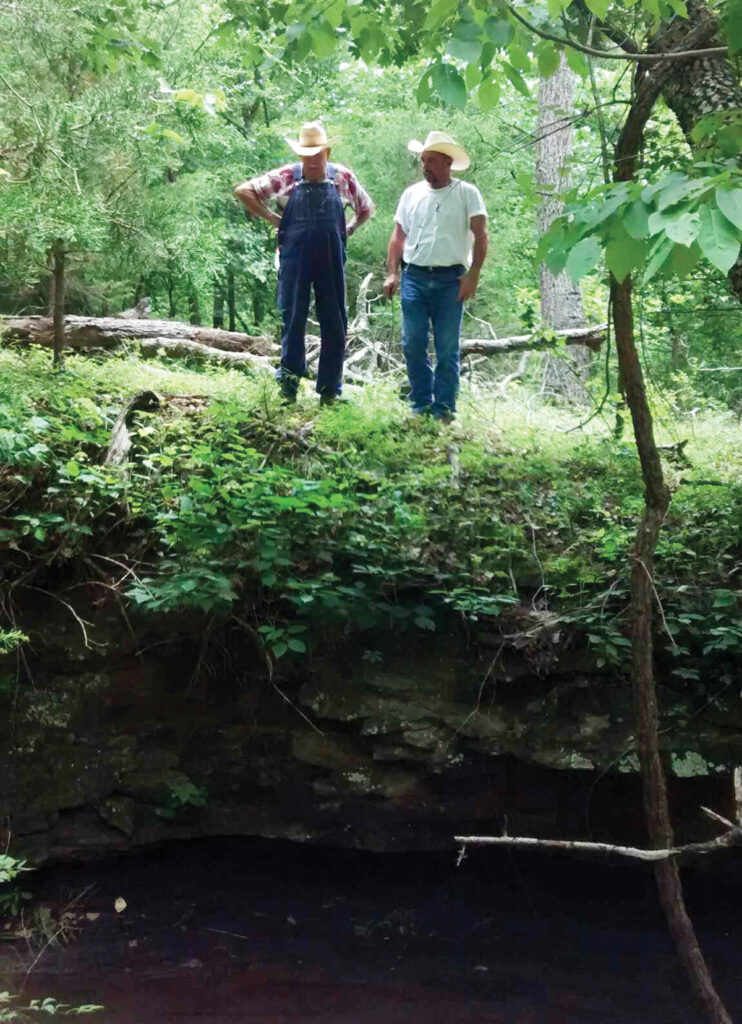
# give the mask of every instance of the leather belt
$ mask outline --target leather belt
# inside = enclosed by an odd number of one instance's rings
[[[463,270],[465,269],[463,265],[459,264],[436,266],[425,266],[412,263],[406,263],[402,260],[402,269],[412,269],[431,274],[445,272],[453,270]]]

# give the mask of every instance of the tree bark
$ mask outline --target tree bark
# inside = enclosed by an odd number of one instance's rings
[[[647,829],[651,846],[666,850],[674,844],[667,792],[666,778],[660,754],[658,710],[653,665],[654,554],[657,540],[670,500],[653,432],[652,418],[646,396],[642,371],[634,339],[631,276],[620,284],[612,277],[611,292],[617,352],[623,388],[630,409],[645,488],[645,507],[634,546],[631,582],[632,647],[631,654],[633,699]],[[687,912],[677,862],[668,859],[657,863],[654,868],[660,902],[680,960],[712,1024],[733,1024],[715,988]],[[639,88],[616,146],[614,179],[620,182],[633,179],[647,121],[667,70],[666,64],[664,71],[655,72],[654,80],[638,76]]]
[[[198,293],[192,282],[189,282],[188,291],[189,318],[191,324],[197,326],[201,324],[201,313]]]
[[[111,440],[104,461],[104,465],[122,465],[127,459],[132,443],[129,430],[133,413],[140,410],[150,412],[154,411],[159,408],[160,404],[159,398],[154,392],[148,390],[137,393],[121,411],[114,424],[111,435]]]
[[[235,331],[236,321],[235,286],[235,280],[234,273],[230,268],[227,272],[227,297],[229,324],[229,331]]]
[[[212,364],[233,367],[243,367],[248,366],[256,369],[273,371],[273,363],[268,357],[245,351],[225,351],[206,346],[185,338],[176,339],[164,337],[140,339],[139,343],[141,354],[154,356],[162,354],[178,358],[191,358]]]
[[[224,295],[221,284],[216,278],[213,284],[213,307],[212,324],[215,329],[222,329],[224,324]],[[229,330],[235,330],[231,326]]]
[[[54,247],[50,246],[47,255],[47,268],[48,272],[47,285],[47,295],[46,312],[49,317],[53,317],[54,313],[55,291],[54,264]]]
[[[156,338],[186,339],[201,345],[227,351],[252,353],[265,356],[273,356],[279,352],[278,346],[265,337],[192,326],[175,321],[161,320],[124,319],[116,317],[100,318],[68,316],[64,319],[64,342],[69,347],[79,349],[95,347],[112,348],[125,341],[133,339]],[[54,336],[52,321],[45,317],[29,316],[25,317],[0,317],[0,325],[7,333],[8,340],[52,345]]]
[[[507,354],[517,351],[542,350],[556,347],[560,343],[550,338],[545,338],[535,334],[527,334],[498,339],[462,339],[461,346],[462,355],[480,354],[485,355]],[[566,345],[587,348],[597,352],[606,334],[606,325],[597,325],[592,327],[554,331],[557,337],[563,339]]]
[[[55,366],[61,367],[63,360],[63,352],[65,341],[65,323],[64,312],[65,290],[65,253],[64,244],[61,239],[57,239],[52,248],[53,256],[54,301],[53,310],[53,362]]]
[[[538,218],[538,233],[542,236],[564,209],[560,194],[568,183],[569,172],[566,166],[571,150],[575,78],[562,52],[559,69],[551,76],[540,80],[539,95],[539,122],[536,149],[535,176],[543,191]],[[582,328],[584,321],[581,292],[564,270],[555,277],[543,262],[540,268],[541,317],[544,323],[556,329]],[[558,392],[573,404],[587,401],[584,383],[587,377],[590,355],[583,347],[562,358],[545,356],[543,382],[545,390]]]

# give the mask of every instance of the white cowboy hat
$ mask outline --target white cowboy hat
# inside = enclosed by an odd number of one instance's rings
[[[457,144],[451,136],[444,132],[432,130],[428,134],[424,144],[415,139],[408,143],[408,150],[419,155],[427,151],[439,152],[447,155],[452,158],[451,170],[464,171],[471,165],[470,157],[464,148]]]
[[[319,153],[322,149],[329,148],[337,140],[328,138],[322,125],[317,121],[304,123],[300,129],[298,142],[287,137],[284,140],[297,155],[305,156],[311,156]]]

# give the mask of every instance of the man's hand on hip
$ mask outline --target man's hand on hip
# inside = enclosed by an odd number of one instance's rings
[[[458,301],[465,301],[473,297],[477,290],[479,275],[477,271],[472,268],[463,275],[459,280],[459,286]]]
[[[399,284],[399,273],[395,271],[389,273],[384,281],[383,290],[386,297],[390,299],[395,295],[398,290]]]

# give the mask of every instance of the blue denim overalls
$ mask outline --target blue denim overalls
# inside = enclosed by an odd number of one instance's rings
[[[321,395],[336,396],[341,393],[347,326],[344,271],[346,243],[346,226],[343,208],[334,180],[335,170],[332,164],[327,165],[328,180],[317,182],[303,181],[301,164],[296,164],[293,169],[295,184],[282,217],[278,235],[280,258],[278,289],[278,304],[283,320],[281,365],[277,373],[284,395],[293,398],[298,388],[299,378],[306,375],[305,332],[312,284],[314,288],[317,317],[320,325],[321,343],[316,389]]]

